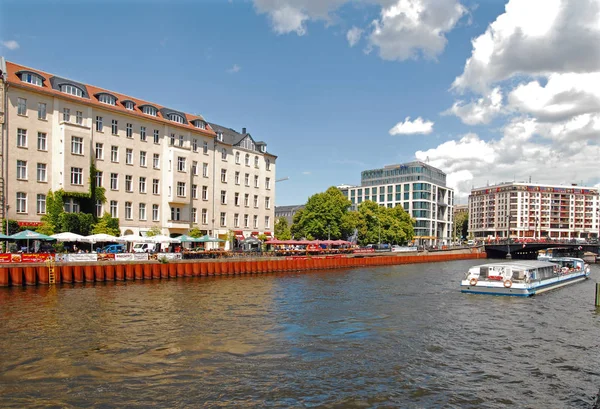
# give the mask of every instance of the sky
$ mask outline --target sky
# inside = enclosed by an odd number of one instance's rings
[[[276,205],[303,204],[312,195],[341,184],[359,185],[361,171],[419,159],[446,172],[448,185],[455,189],[456,203],[466,204],[471,188],[513,181],[600,187],[600,0],[317,0],[107,1],[67,1],[37,2],[0,0],[0,54],[10,61],[201,116],[209,121],[241,131],[244,126],[256,141],[266,141],[268,151],[276,155],[277,182]]]

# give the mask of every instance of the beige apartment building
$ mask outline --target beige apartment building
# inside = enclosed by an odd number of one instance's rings
[[[574,185],[569,186],[511,182],[497,185],[473,189],[469,197],[469,233],[480,239],[492,238],[535,239],[548,237],[552,239],[585,239],[598,238],[600,226],[600,196],[597,188],[585,187]]]
[[[273,232],[275,192],[275,155],[267,152],[266,143],[254,140],[244,128],[240,134],[231,129],[207,122],[203,117],[174,110],[160,105],[2,60],[1,64],[2,76],[0,119],[2,126],[2,216],[28,226],[36,226],[46,211],[46,199],[49,191],[65,190],[65,211],[81,212],[81,195],[90,194],[90,182],[105,188],[106,202],[96,202],[94,212],[99,216],[106,212],[120,219],[121,234],[141,234],[153,227],[159,227],[165,235],[183,234],[196,227],[211,235],[223,238],[233,231],[238,238]],[[92,164],[97,170],[94,180],[90,180]]]

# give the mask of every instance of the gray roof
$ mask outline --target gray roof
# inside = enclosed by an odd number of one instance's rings
[[[247,136],[252,137],[248,133],[244,134],[239,133],[233,129],[209,122],[210,127],[215,131],[215,133],[221,132],[223,135],[223,142],[233,145],[237,145]]]
[[[87,89],[86,85],[75,81],[56,76],[50,77],[50,82],[53,89],[60,91],[60,85],[64,84],[68,84],[73,85],[81,89],[83,94],[83,98],[90,99]]]

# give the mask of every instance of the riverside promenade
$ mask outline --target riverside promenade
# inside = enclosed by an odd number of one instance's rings
[[[285,272],[306,272],[318,270],[381,266],[486,258],[487,254],[480,248],[427,252],[355,254],[348,254],[321,256],[263,257],[256,257],[245,259],[179,260],[171,260],[167,262],[152,261],[142,262],[121,262],[105,261],[90,263],[37,263],[0,266],[0,287],[84,283],[144,280],[156,280],[175,279],[179,277],[201,277],[263,274]]]

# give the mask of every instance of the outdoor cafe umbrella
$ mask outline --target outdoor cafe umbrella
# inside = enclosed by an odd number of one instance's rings
[[[90,243],[91,245],[92,251],[93,249],[93,244],[99,242],[123,242],[124,240],[118,237],[103,233],[98,233],[100,234],[95,234],[87,236],[84,237],[82,241]]]
[[[152,236],[151,235],[150,240],[155,243],[180,243],[180,242],[179,238],[174,238],[164,235],[155,235],[157,236]]]
[[[202,243],[211,242],[225,242],[225,240],[217,238],[214,238],[208,235],[205,235],[197,239],[197,242],[204,242]]]
[[[29,249],[29,240],[35,240],[52,241],[57,239],[31,230],[25,230],[20,232],[19,232],[9,236],[9,239],[16,240],[27,240],[27,249]]]
[[[60,242],[80,242],[86,237],[75,233],[67,232],[61,232],[63,233],[58,233],[51,236],[49,236],[53,238]]]
[[[117,238],[121,240],[130,243],[151,243],[152,241],[150,237],[145,237],[133,234],[128,234],[130,235],[124,235]]]
[[[184,234],[177,237],[175,238],[179,240],[180,240],[181,243],[190,242],[198,242],[199,238],[192,237]]]

